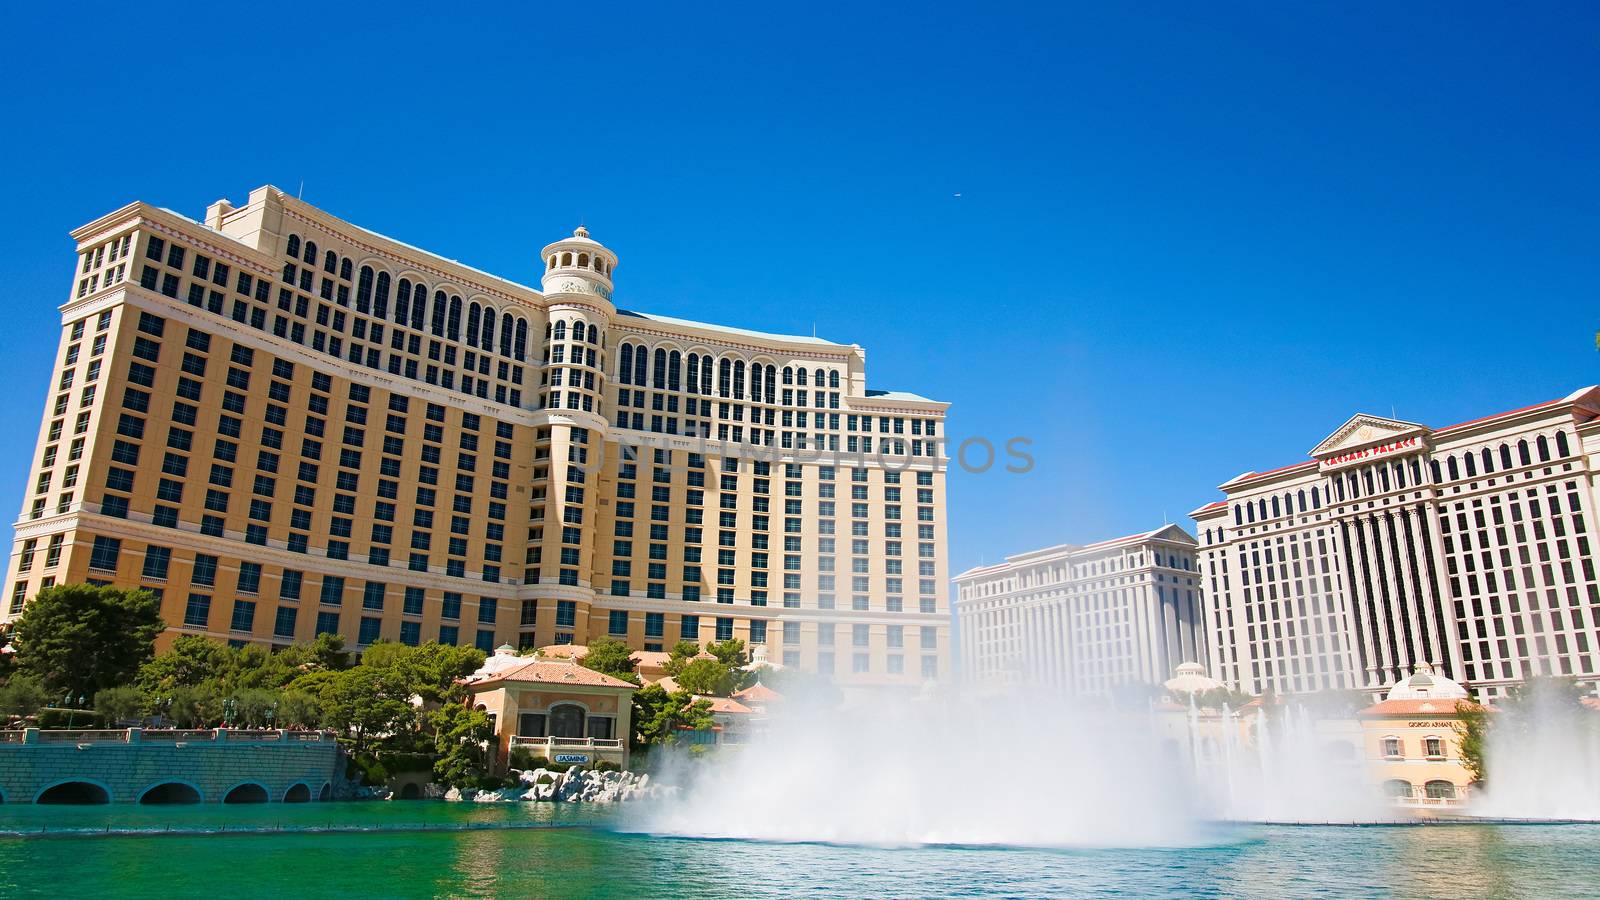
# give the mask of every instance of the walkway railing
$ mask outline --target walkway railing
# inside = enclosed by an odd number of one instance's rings
[[[25,728],[20,730],[0,731],[0,745],[72,743],[77,745],[159,743],[165,744],[206,743],[318,743],[335,741],[334,733],[325,731],[293,731],[278,729],[151,729],[135,728],[111,730],[102,729],[81,730]]]

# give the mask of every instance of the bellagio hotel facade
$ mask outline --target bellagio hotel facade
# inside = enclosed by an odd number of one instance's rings
[[[1564,676],[1590,683],[1600,680],[1600,588],[1595,569],[1597,504],[1600,494],[1600,388],[1591,387],[1542,403],[1442,428],[1358,414],[1315,447],[1306,461],[1271,470],[1246,472],[1220,486],[1227,497],[1195,511],[1212,675],[1248,692],[1304,693],[1327,689],[1383,690],[1425,665],[1492,698],[1528,676]]]
[[[138,202],[75,230],[78,257],[8,575],[3,621],[14,619],[42,586],[86,581],[157,592],[169,632],[276,647],[336,632],[357,649],[379,640],[533,647],[615,636],[642,650],[738,637],[771,661],[857,685],[913,685],[948,675],[944,404],[908,393],[868,389],[862,347],[619,310],[611,299],[617,255],[579,230],[540,252],[541,289],[502,279],[354,226],[269,186],[238,207],[219,200],[200,222]]]

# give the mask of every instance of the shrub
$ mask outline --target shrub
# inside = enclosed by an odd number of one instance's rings
[[[601,760],[594,763],[593,770],[601,772],[608,772],[621,771],[621,766],[617,763],[606,760]]]
[[[49,708],[39,710],[37,717],[38,728],[47,729],[91,729],[103,727],[103,720],[100,715],[90,710],[76,709]]]
[[[554,776],[547,773],[545,773],[538,776],[535,783],[541,785],[553,784],[555,780]]]
[[[533,763],[535,758],[527,747],[516,746],[511,748],[509,756],[509,764],[511,768],[521,770],[530,770],[537,768]]]
[[[347,777],[355,775],[353,769],[360,772],[362,784],[370,786],[384,785],[389,779],[389,770],[374,757],[366,756],[350,756],[346,772]]]

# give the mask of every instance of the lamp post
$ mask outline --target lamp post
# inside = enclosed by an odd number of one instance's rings
[[[74,726],[77,707],[81,707],[87,702],[87,698],[81,694],[77,697],[77,703],[75,708],[73,701],[74,699],[70,691],[63,697],[63,706],[67,707],[69,713],[68,730],[72,730]]]
[[[236,715],[238,705],[236,699],[230,697],[223,701],[224,726],[231,726]]]
[[[277,701],[273,701],[266,709],[264,714],[265,718],[265,724],[267,729],[273,729],[276,715]]]

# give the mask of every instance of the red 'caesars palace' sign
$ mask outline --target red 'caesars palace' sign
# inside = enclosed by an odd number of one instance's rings
[[[1336,465],[1388,454],[1401,450],[1417,446],[1420,438],[1414,436],[1406,439],[1342,454],[1322,460],[1324,465]]]

